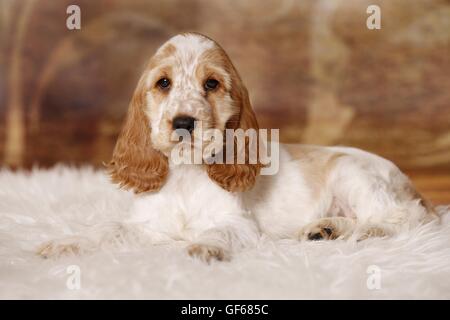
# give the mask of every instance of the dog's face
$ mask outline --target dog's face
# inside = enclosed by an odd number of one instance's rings
[[[115,147],[113,158],[108,167],[113,180],[122,186],[131,188],[136,192],[159,191],[165,180],[169,169],[168,158],[173,147],[178,143],[178,139],[174,139],[174,134],[182,129],[196,139],[204,139],[200,133],[208,129],[217,129],[221,131],[228,129],[259,129],[256,119],[250,104],[247,91],[229,58],[222,48],[212,40],[199,34],[183,34],[172,38],[162,46],[151,59],[138,84],[129,107],[127,119]],[[252,187],[260,170],[260,164],[236,164],[203,164],[211,179],[228,191],[244,191]]]
[[[193,138],[202,139],[201,133],[208,129],[218,129],[223,131],[232,117],[239,114],[239,102],[234,100],[236,94],[233,89],[238,83],[231,63],[223,50],[211,40],[197,35],[181,35],[173,38],[161,47],[151,60],[145,80],[148,91],[146,92],[147,112],[151,126],[151,136],[153,147],[161,151],[167,156],[173,147],[178,141],[173,138],[174,130],[183,129],[190,133]]]

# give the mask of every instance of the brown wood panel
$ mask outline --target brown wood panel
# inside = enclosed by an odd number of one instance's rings
[[[393,161],[410,173],[420,189],[433,200],[440,203],[449,202],[450,142],[450,73],[448,40],[449,36],[450,3],[443,0],[340,0],[326,1],[290,0],[243,1],[239,0],[170,0],[164,1],[130,0],[62,0],[18,1],[0,1],[0,164],[29,167],[33,164],[49,166],[59,162],[100,165],[109,158],[132,92],[144,63],[160,44],[176,33],[191,30],[207,34],[223,45],[235,63],[248,87],[261,127],[279,128],[282,141],[355,146],[377,153]],[[70,31],[65,27],[66,7],[70,4],[79,4],[82,12],[82,30]],[[368,4],[378,4],[382,11],[382,30],[368,30],[365,25]]]
[[[422,194],[434,204],[439,205],[443,205],[450,204],[450,172],[432,172],[408,171],[407,174],[412,180],[418,191]]]

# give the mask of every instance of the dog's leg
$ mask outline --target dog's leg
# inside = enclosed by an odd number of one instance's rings
[[[197,244],[192,244],[188,246],[187,250],[189,255],[193,257],[199,258],[199,259],[208,263],[214,260],[223,261],[227,261],[231,259],[230,251],[225,248],[226,247],[215,245],[205,244],[195,243]]]
[[[356,220],[351,218],[345,217],[329,217],[325,218],[322,218],[311,223],[302,228],[299,233],[299,240],[325,240],[346,239],[350,237],[353,233],[355,229],[356,225]]]
[[[96,246],[95,243],[88,238],[83,236],[72,236],[53,240],[46,242],[42,244],[37,248],[36,253],[41,257],[46,259],[49,258],[56,258],[73,255],[78,255],[93,251]]]
[[[230,252],[231,250],[231,246],[230,239],[233,235],[230,233],[234,232],[228,229],[213,228],[215,229],[210,229],[202,233],[194,239],[193,243],[187,247],[187,251],[190,256],[198,258],[203,261],[208,262],[208,263],[213,260],[224,261],[229,260],[231,256]]]
[[[385,237],[390,236],[394,234],[393,228],[388,226],[389,225],[373,224],[365,224],[358,226],[355,231],[356,240],[358,241],[362,241],[373,237]]]
[[[87,229],[85,233],[53,240],[45,243],[38,247],[37,252],[38,255],[44,258],[57,258],[70,255],[79,255],[93,252],[103,248],[117,248],[122,246],[135,244],[142,241],[145,236],[143,232],[136,226],[119,223],[107,223],[93,226]]]
[[[231,252],[247,246],[253,245],[258,241],[259,233],[256,224],[247,219],[239,219],[239,221],[231,226],[213,228],[203,232],[191,240],[192,243],[187,247],[187,251],[190,256],[198,258],[208,263],[213,260],[226,261],[231,259]]]

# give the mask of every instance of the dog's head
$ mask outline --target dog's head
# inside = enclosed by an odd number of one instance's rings
[[[129,106],[127,118],[114,150],[113,157],[108,166],[113,181],[124,187],[133,189],[137,193],[160,190],[169,172],[168,158],[171,151],[178,142],[173,139],[173,132],[180,129],[189,132],[194,137],[206,129],[217,129],[223,132],[226,129],[258,129],[258,124],[250,103],[247,91],[225,51],[214,41],[200,34],[189,33],[175,36],[161,46],[150,60],[139,81]],[[243,163],[222,164],[218,163],[204,164],[210,178],[228,191],[244,191],[252,187],[260,170],[260,164],[251,164],[247,162]]]

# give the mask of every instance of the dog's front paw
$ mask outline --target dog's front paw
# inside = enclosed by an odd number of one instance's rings
[[[212,260],[225,261],[229,260],[230,256],[228,251],[220,247],[211,245],[199,244],[193,244],[187,247],[188,254],[193,257],[199,258],[199,259],[208,263]]]
[[[312,222],[301,229],[299,233],[299,240],[325,240],[348,239],[354,231],[355,225],[355,221],[352,219],[344,217],[330,217],[326,218],[323,218]]]
[[[361,227],[357,229],[356,233],[357,237],[357,241],[361,241],[365,240],[369,238],[378,237],[382,238],[383,237],[387,237],[392,235],[392,233],[386,228],[384,228],[380,226],[372,225],[368,225],[370,226],[361,226]]]
[[[68,239],[54,240],[45,243],[38,247],[37,254],[43,258],[59,258],[65,256],[69,256],[82,254],[86,250],[87,246],[86,245],[85,240],[80,240],[69,238]]]
[[[330,227],[316,226],[312,226],[308,228],[305,228],[301,231],[299,236],[300,240],[308,240],[312,241],[323,240],[332,240],[337,238],[337,236],[334,229]]]

